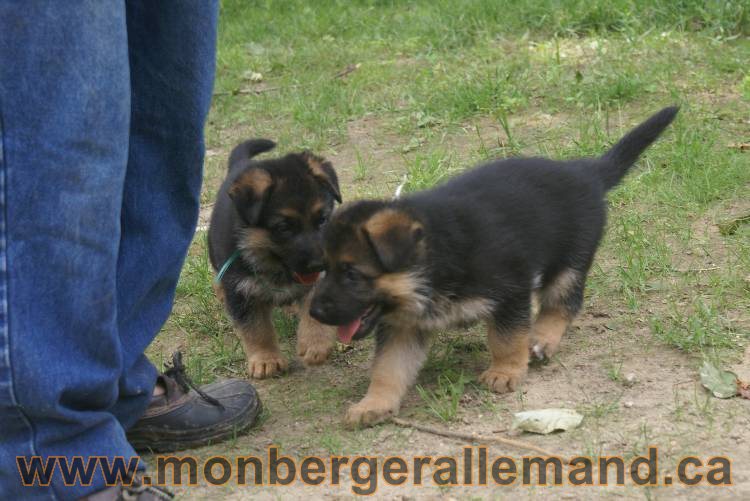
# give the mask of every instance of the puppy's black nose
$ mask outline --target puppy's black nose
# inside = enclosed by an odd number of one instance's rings
[[[318,302],[312,302],[310,310],[310,316],[316,320],[321,322],[325,317],[326,312],[324,307]]]

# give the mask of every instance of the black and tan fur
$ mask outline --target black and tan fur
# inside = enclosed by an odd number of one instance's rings
[[[582,305],[585,280],[605,226],[607,192],[619,182],[640,155],[673,120],[678,108],[665,108],[629,133],[602,157],[563,161],[536,158],[500,160],[475,168],[431,190],[416,193],[394,201],[359,201],[343,207],[335,214],[325,232],[327,272],[313,296],[310,315],[324,323],[339,326],[339,336],[344,342],[376,331],[377,341],[370,386],[365,397],[349,409],[345,420],[351,424],[372,424],[396,413],[407,388],[412,384],[426,356],[429,331],[485,321],[491,365],[479,378],[495,392],[514,391],[524,379],[530,355],[548,357],[555,352],[564,333]]]
[[[334,330],[309,317],[309,299],[312,286],[306,279],[314,280],[323,269],[322,229],[327,222],[336,202],[342,201],[336,174],[329,162],[308,152],[289,154],[281,158],[258,160],[252,157],[274,148],[275,144],[267,139],[248,140],[237,146],[230,156],[228,174],[219,191],[210,224],[208,239],[210,260],[215,270],[219,270],[238,248],[241,256],[233,262],[215,288],[233,321],[246,353],[248,375],[257,378],[268,377],[285,370],[288,365],[279,348],[271,317],[273,306],[298,305],[300,314],[297,343],[297,353],[308,366],[323,363],[335,344]]]

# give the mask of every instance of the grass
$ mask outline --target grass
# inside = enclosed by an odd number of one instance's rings
[[[614,382],[619,382],[623,381],[622,366],[622,361],[619,362],[606,364],[607,375],[610,380]]]
[[[403,192],[405,193],[423,190],[429,188],[450,177],[452,173],[457,173],[455,163],[450,156],[438,151],[433,151],[425,154],[416,154],[407,167]]]
[[[694,304],[689,306],[685,312],[684,307],[678,308],[674,305],[671,313],[664,317],[659,317],[652,319],[652,329],[657,336],[666,343],[684,351],[705,351],[709,349],[715,349],[730,348],[743,341],[740,335],[717,307],[697,299]]]
[[[277,140],[280,151],[309,147],[332,159],[340,175],[344,197],[390,196],[406,174],[405,192],[428,188],[482,160],[521,154],[564,158],[600,154],[630,127],[664,105],[676,103],[683,107],[674,125],[646,154],[623,184],[609,195],[609,227],[588,280],[586,311],[605,312],[619,347],[639,328],[659,350],[676,350],[697,364],[705,355],[735,361],[750,332],[750,225],[739,225],[733,234],[720,234],[716,225],[750,213],[750,153],[728,145],[750,141],[747,118],[750,114],[750,3],[746,0],[712,1],[684,0],[417,0],[409,2],[390,0],[222,1],[216,93],[207,131],[208,153],[203,203],[211,203],[223,175],[226,155],[235,142],[255,135]],[[307,373],[298,368],[290,376],[262,383],[265,399],[271,402],[268,423],[314,421],[298,447],[339,452],[365,449],[380,439],[377,431],[353,433],[337,428],[342,411],[365,392],[370,345],[335,353],[330,368]],[[178,287],[175,310],[151,353],[158,362],[176,347],[185,350],[191,374],[202,383],[223,375],[244,377],[243,352],[213,294],[203,232],[195,238]],[[480,392],[472,380],[487,360],[479,331],[442,333],[406,406],[443,425],[455,424],[465,410],[502,416],[511,407],[524,407],[527,396],[520,392],[508,400]],[[595,373],[621,393],[628,361],[617,355],[617,362],[603,361]],[[604,426],[618,411],[619,398],[592,399],[583,409]],[[279,311],[274,319],[285,353],[294,359],[294,319]],[[278,440],[294,442],[294,426],[290,423]],[[360,65],[345,76],[336,76],[350,65]],[[263,75],[259,83],[249,78],[251,71]]]
[[[437,386],[434,390],[426,389],[420,385],[416,386],[417,392],[431,413],[442,421],[449,422],[456,419],[461,398],[464,394],[464,390],[467,380],[463,373],[456,375],[442,375],[438,377]]]

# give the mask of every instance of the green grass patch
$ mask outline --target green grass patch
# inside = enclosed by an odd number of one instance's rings
[[[717,349],[724,349],[736,346],[741,342],[747,342],[747,333],[743,336],[733,328],[731,323],[715,305],[696,299],[692,305],[672,305],[670,313],[664,316],[654,317],[651,322],[652,329],[656,336],[666,343],[684,351],[699,351],[704,352]]]
[[[447,422],[453,421],[457,417],[460,401],[464,393],[465,387],[468,380],[463,373],[451,375],[447,374],[438,377],[437,386],[433,389],[427,389],[417,384],[416,390],[431,414],[441,420]]]

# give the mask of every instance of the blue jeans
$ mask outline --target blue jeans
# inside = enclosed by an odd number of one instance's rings
[[[197,221],[204,149],[203,129],[210,103],[214,73],[218,5],[216,0],[1,0],[0,5],[0,499],[72,499],[103,488],[99,474],[91,486],[64,487],[56,474],[50,487],[21,488],[16,456],[134,456],[123,431],[134,423],[149,403],[157,372],[143,353],[170,313],[175,287]]]

